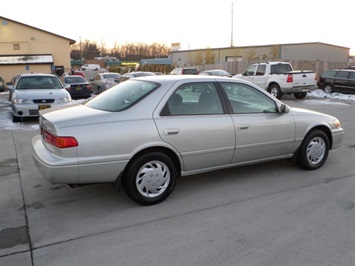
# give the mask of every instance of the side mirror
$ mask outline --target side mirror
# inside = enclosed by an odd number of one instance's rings
[[[289,107],[287,105],[283,104],[280,104],[282,105],[278,107],[280,115],[281,114],[288,113],[289,111]]]

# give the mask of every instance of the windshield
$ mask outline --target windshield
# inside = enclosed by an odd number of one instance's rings
[[[20,90],[29,89],[63,89],[62,83],[61,83],[59,79],[53,76],[28,76],[26,77],[21,77],[17,84],[16,89]]]
[[[159,84],[151,82],[143,81],[132,80],[128,80],[125,82],[117,85],[104,92],[87,102],[85,105],[92,108],[101,110],[114,112],[121,111],[130,107],[142,99],[147,95],[158,87],[159,87]]]

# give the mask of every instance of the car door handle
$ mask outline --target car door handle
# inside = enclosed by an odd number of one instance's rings
[[[247,129],[249,128],[249,125],[247,124],[240,124],[236,127],[240,130]]]
[[[180,129],[165,129],[164,132],[165,135],[171,135],[178,134],[179,130]]]

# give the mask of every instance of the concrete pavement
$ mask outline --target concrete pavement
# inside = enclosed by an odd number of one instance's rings
[[[42,178],[32,162],[30,140],[38,131],[32,120],[18,130],[0,129],[0,265],[86,265],[256,265],[290,265],[355,265],[355,117],[355,104],[351,102],[330,101],[326,104],[316,104],[323,99],[308,99],[298,102],[290,97],[284,100],[287,104],[324,112],[338,116],[345,130],[343,145],[330,153],[326,164],[318,171],[305,171],[286,161],[280,161],[213,172],[179,179],[175,190],[167,200],[158,205],[145,207],[137,205],[127,198],[123,192],[115,192],[109,184],[87,186],[74,189],[61,185],[52,185]]]

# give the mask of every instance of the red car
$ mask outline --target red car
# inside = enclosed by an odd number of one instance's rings
[[[72,75],[79,75],[83,77],[85,77],[85,76],[84,72],[80,70],[75,69],[71,71],[72,73]]]

